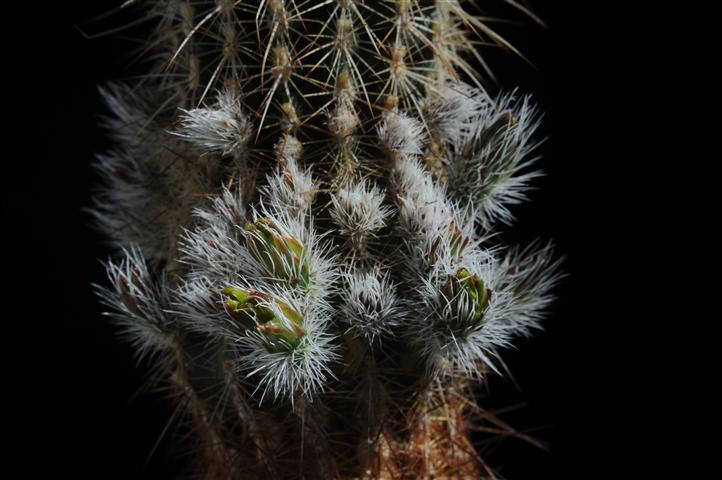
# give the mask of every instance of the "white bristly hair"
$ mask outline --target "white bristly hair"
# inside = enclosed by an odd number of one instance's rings
[[[378,230],[384,227],[387,219],[391,212],[391,208],[383,204],[385,195],[379,188],[369,185],[365,179],[351,185],[339,188],[337,192],[332,195],[332,206],[330,213],[332,220],[338,225],[340,234],[347,238],[352,248],[357,252],[365,251],[369,239],[373,238]]]
[[[373,344],[388,335],[392,336],[396,335],[404,320],[404,311],[396,294],[396,288],[391,282],[388,273],[382,274],[376,270],[369,272],[349,272],[345,274],[346,286],[342,294],[341,318],[347,325],[347,332],[355,336],[362,336],[368,344]]]
[[[377,133],[384,147],[391,152],[406,159],[415,157],[421,153],[423,144],[426,139],[424,133],[423,126],[416,120],[403,113],[386,112],[384,115],[384,120],[377,129]]]
[[[156,92],[151,88],[143,88],[120,82],[112,82],[103,87],[99,88],[100,94],[111,115],[104,116],[102,120],[102,127],[110,134],[111,138],[127,149],[131,149],[139,147],[146,151],[148,145],[158,142],[164,134],[149,127],[149,123],[153,120],[152,115]]]
[[[190,211],[202,199],[195,194],[199,191],[208,191],[215,188],[215,179],[204,172],[214,170],[214,161],[210,158],[203,162],[204,169],[191,168],[185,158],[180,158],[175,152],[182,150],[182,141],[168,134],[157,121],[151,101],[146,98],[150,94],[144,89],[135,90],[124,84],[112,84],[106,89],[101,90],[104,100],[113,114],[104,118],[104,125],[118,144],[113,150],[98,156],[94,167],[104,181],[94,193],[91,213],[96,218],[98,227],[121,249],[133,245],[139,248],[148,260],[167,259],[175,253],[177,238],[191,219]]]
[[[455,198],[473,203],[478,222],[485,229],[490,229],[497,220],[509,225],[514,218],[508,206],[519,204],[526,199],[530,181],[540,176],[540,172],[531,168],[538,159],[533,153],[539,144],[533,137],[540,123],[541,117],[527,96],[517,101],[513,93],[500,97],[495,108],[482,108],[473,118],[469,128],[470,135],[462,143],[448,168],[448,184]]]
[[[261,218],[271,218],[280,235],[296,239],[303,245],[302,262],[308,262],[311,282],[306,289],[297,288],[285,279],[272,276],[265,265],[247,247],[248,236],[253,234],[242,229],[246,221],[241,191],[224,189],[221,195],[214,198],[211,208],[195,210],[200,223],[193,231],[186,232],[181,248],[183,262],[188,268],[185,282],[175,290],[172,311],[185,327],[193,331],[224,339],[226,345],[234,351],[233,357],[237,370],[244,376],[253,378],[264,398],[294,400],[299,396],[310,398],[319,391],[331,376],[329,363],[336,358],[326,326],[331,312],[327,299],[337,282],[338,269],[333,258],[327,254],[327,247],[321,243],[312,226],[286,211],[263,207],[260,212],[254,210],[252,214],[254,222]],[[303,327],[306,332],[298,346],[288,351],[275,351],[269,347],[261,334],[241,328],[226,310],[223,289],[229,286],[257,291],[290,305],[303,316]],[[272,311],[275,304],[271,302],[268,306]]]
[[[523,283],[508,276],[512,269],[503,267],[495,257],[495,252],[483,250],[480,245],[486,240],[475,233],[474,219],[480,215],[470,206],[465,209],[448,199],[444,189],[421,164],[418,158],[421,142],[407,138],[407,132],[421,132],[419,123],[403,114],[387,113],[378,133],[393,160],[401,233],[406,245],[411,275],[406,277],[410,284],[423,283],[416,293],[425,313],[425,320],[409,326],[410,340],[418,345],[427,362],[430,374],[478,374],[480,362],[496,371],[497,348],[508,346],[515,336],[527,334],[531,328],[537,327],[540,316],[534,313],[536,305],[543,308],[549,301],[540,291],[545,291],[556,282],[547,262],[540,260],[549,256],[531,257],[530,265],[538,266],[539,275],[527,273],[523,278],[535,278],[540,275],[548,280],[537,281],[537,285],[522,296],[514,286]],[[476,314],[468,293],[462,292],[461,297],[456,299],[446,298],[441,289],[448,277],[455,274],[461,268],[465,268],[473,275],[478,275],[492,292],[482,323],[475,325],[468,321]],[[478,123],[471,110],[465,110],[462,115]],[[517,254],[513,261],[517,265],[524,265]],[[487,109],[481,101],[471,107]]]
[[[474,118],[484,114],[488,109],[492,107],[486,94],[477,88],[461,82],[447,82],[431,92],[424,103],[424,117],[430,130],[453,149],[464,143],[468,137],[477,132],[471,132],[474,125]]]
[[[278,167],[273,174],[267,176],[267,185],[261,188],[262,195],[266,198],[269,205],[274,209],[280,211],[288,211],[296,216],[307,214],[317,191],[317,186],[312,177],[310,169],[302,169],[299,162],[302,151],[301,142],[291,135],[285,135],[275,146]]]
[[[253,127],[247,116],[242,110],[239,98],[229,90],[223,90],[217,94],[217,104],[212,108],[197,108],[183,111],[178,129],[172,133],[187,140],[206,152],[217,152],[224,155],[241,153],[251,138]]]
[[[139,360],[169,349],[175,344],[175,319],[167,310],[171,304],[169,296],[171,290],[164,275],[153,277],[139,249],[138,248],[123,249],[123,258],[118,262],[109,261],[105,264],[110,286],[93,285],[102,303],[111,309],[104,314],[110,316],[120,327],[120,335],[134,347]]]
[[[416,139],[416,146],[412,147],[388,132],[398,132],[403,124],[403,131],[421,132],[421,126],[417,121],[402,114],[386,114],[386,121],[378,130],[386,135],[382,140],[394,159],[393,179],[397,190],[397,202],[399,210],[399,228],[407,248],[406,253],[410,261],[409,266],[418,274],[423,276],[435,262],[441,262],[447,265],[453,264],[467,248],[482,242],[476,235],[473,222],[473,213],[468,209],[463,209],[448,199],[444,188],[435,181],[429,171],[424,168],[417,157],[420,152],[420,141]]]
[[[550,242],[546,243],[536,241],[523,248],[513,247],[505,251],[500,261],[499,269],[504,275],[505,289],[513,293],[515,300],[506,319],[514,325],[518,333],[527,336],[535,329],[539,328],[549,306],[554,299],[553,290],[564,276],[560,269],[565,257],[554,255],[554,244]]]
[[[235,368],[243,377],[251,378],[262,393],[261,402],[268,394],[273,401],[284,399],[292,402],[300,396],[310,398],[323,389],[324,385],[333,375],[329,364],[338,357],[327,329],[330,318],[330,306],[323,300],[310,301],[296,291],[281,285],[269,284],[258,278],[249,279],[239,278],[225,286],[261,292],[270,299],[263,304],[274,312],[277,317],[284,317],[275,302],[282,301],[303,316],[302,326],[306,333],[295,348],[282,351],[272,350],[259,332],[242,328],[226,309],[224,303],[224,296],[218,283],[202,279],[187,283],[177,291],[179,299],[174,303],[174,311],[185,325],[192,330],[224,339],[227,346],[232,349]]]
[[[241,228],[245,225],[246,211],[240,186],[232,191],[224,186],[220,195],[212,199],[212,207],[203,209],[199,208],[194,210],[194,214],[200,221],[194,230],[186,230],[181,238],[179,250],[181,254],[179,261],[189,266],[188,279],[203,277],[213,280],[229,281],[239,271],[241,263],[238,252],[242,249],[241,243],[242,239]]]
[[[239,351],[237,367],[241,374],[255,379],[258,384],[257,389],[262,390],[261,402],[269,393],[274,401],[284,398],[292,402],[300,396],[309,399],[322,390],[327,381],[334,376],[329,365],[339,358],[332,343],[333,337],[327,331],[326,327],[330,320],[330,310],[325,302],[308,303],[307,299],[298,298],[297,293],[285,288],[270,287],[265,293],[269,293],[272,297],[281,299],[303,315],[303,327],[306,332],[299,345],[291,351],[277,352],[269,349],[260,336],[242,332],[237,333],[233,340]],[[244,285],[240,283],[233,286]]]

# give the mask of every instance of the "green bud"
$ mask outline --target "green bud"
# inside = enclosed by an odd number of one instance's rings
[[[271,299],[268,295],[262,293],[251,289],[243,289],[232,287],[224,287],[223,292],[226,296],[226,307],[231,316],[239,322],[239,326],[243,329],[252,329],[256,327],[257,322],[264,322],[269,320],[273,315],[272,311],[264,305]]]
[[[483,316],[488,306],[492,293],[490,289],[486,288],[483,279],[477,275],[472,275],[466,268],[462,268],[457,271],[455,275],[449,275],[447,281],[442,287],[442,292],[448,300],[457,304],[463,296],[467,296],[470,304],[473,306],[473,314],[472,318],[474,325],[483,325]]]
[[[308,262],[304,254],[304,246],[299,240],[284,233],[271,218],[260,218],[254,223],[248,223],[244,229],[249,233],[247,245],[249,250],[256,260],[260,262],[272,276],[289,280],[292,285],[300,284],[303,288],[309,285],[309,271]]]
[[[294,350],[300,343],[306,332],[303,326],[303,316],[288,303],[255,290],[230,287],[225,287],[223,291],[225,297],[225,304],[230,315],[237,321],[240,328],[258,334],[264,341],[268,349],[275,352],[288,351]]]

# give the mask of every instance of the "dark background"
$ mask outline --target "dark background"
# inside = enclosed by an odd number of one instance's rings
[[[93,295],[90,283],[105,281],[100,260],[110,255],[82,208],[89,205],[89,190],[97,180],[90,167],[94,155],[110,146],[97,126],[98,113],[103,112],[96,86],[128,74],[125,54],[132,45],[115,37],[87,40],[74,27],[118,3],[107,0],[90,2],[49,2],[41,16],[28,11],[7,13],[5,22],[24,21],[6,43],[5,64],[14,74],[5,77],[6,142],[18,148],[6,149],[3,161],[3,216],[12,227],[3,232],[5,280],[13,287],[5,292],[4,322],[20,329],[4,338],[11,382],[13,444],[19,447],[18,457],[30,479],[42,470],[73,478],[171,479],[178,469],[167,440],[162,440],[155,454],[147,458],[171,414],[168,405],[152,394],[135,395],[144,380],[144,366],[135,367],[130,347],[117,341]],[[552,1],[534,1],[532,7],[550,26],[546,30],[531,23],[518,27],[503,27],[508,38],[535,64],[535,68],[508,54],[489,53],[490,61],[502,84],[532,93],[546,115],[541,134],[550,137],[542,148],[542,167],[548,175],[536,183],[531,202],[515,209],[519,221],[504,237],[511,242],[553,238],[566,259],[564,270],[570,275],[561,285],[545,331],[504,354],[515,381],[492,378],[484,406],[493,409],[517,406],[501,418],[548,445],[548,452],[511,437],[488,445],[485,458],[505,479],[594,478],[611,467],[604,458],[609,427],[611,402],[602,405],[599,383],[613,381],[614,372],[596,352],[609,293],[600,276],[610,255],[602,248],[606,240],[599,232],[598,213],[608,207],[595,192],[601,184],[602,146],[589,138],[590,129],[601,127],[597,115],[605,101],[606,77],[599,77],[599,62],[604,62],[603,52],[587,28],[597,25],[593,11],[561,9]]]

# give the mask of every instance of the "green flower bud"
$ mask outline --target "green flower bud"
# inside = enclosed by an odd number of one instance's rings
[[[465,296],[468,300],[468,304],[473,308],[473,312],[470,317],[474,326],[483,325],[483,316],[489,304],[492,295],[492,291],[486,287],[482,278],[477,275],[472,275],[466,268],[460,268],[455,275],[449,275],[448,279],[441,289],[444,296],[458,308],[454,310],[459,311],[460,302]]]
[[[223,292],[226,296],[225,304],[228,311],[234,319],[238,321],[240,327],[245,330],[254,328],[258,322],[264,322],[268,321],[272,318],[273,313],[265,304],[270,300],[269,296],[255,290],[230,287],[224,287]]]
[[[260,218],[254,223],[248,223],[244,229],[249,233],[247,244],[249,250],[256,260],[262,264],[270,275],[277,278],[288,279],[292,285],[300,284],[303,288],[308,286],[310,277],[309,268],[303,245],[299,240],[287,234],[270,218]]]
[[[301,342],[306,333],[303,327],[303,316],[294,308],[282,300],[270,296],[256,290],[231,287],[225,287],[223,291],[225,297],[225,305],[230,315],[237,321],[240,328],[260,336],[270,351],[278,352],[294,350]]]

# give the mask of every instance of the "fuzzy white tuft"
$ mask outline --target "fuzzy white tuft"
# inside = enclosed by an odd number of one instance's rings
[[[554,254],[554,246],[551,242],[544,244],[535,242],[524,248],[515,247],[506,251],[500,262],[499,269],[504,273],[504,288],[514,296],[514,304],[509,308],[508,322],[514,325],[517,332],[524,335],[529,335],[533,329],[539,328],[549,306],[554,299],[553,290],[564,276],[560,269],[564,258]]]
[[[532,139],[540,123],[540,116],[528,97],[524,97],[521,101],[517,101],[513,93],[499,98],[496,108],[482,108],[473,119],[470,129],[471,134],[459,149],[459,152],[449,164],[448,176],[448,184],[455,196],[474,205],[478,220],[482,227],[489,229],[496,220],[509,224],[514,218],[508,207],[526,200],[530,181],[542,174],[530,168],[539,158],[532,155],[539,143]]]
[[[180,261],[189,267],[188,279],[196,279],[200,277],[205,277],[212,280],[226,281],[234,276],[240,267],[239,252],[242,248],[241,243],[241,228],[245,225],[246,211],[240,186],[233,191],[223,186],[221,194],[213,199],[211,207],[203,209],[199,208],[194,210],[194,214],[201,221],[194,230],[185,232],[182,236],[179,249],[181,254]]]
[[[264,237],[258,232],[245,229],[245,213],[241,200],[241,193],[224,190],[223,195],[213,200],[213,208],[195,211],[202,222],[193,232],[187,232],[183,243],[184,261],[189,269],[185,281],[174,293],[173,311],[187,329],[221,339],[235,351],[232,357],[238,371],[245,377],[252,378],[263,398],[294,401],[300,397],[310,398],[320,391],[331,375],[330,364],[336,358],[327,327],[330,309],[327,299],[334,290],[338,275],[338,268],[312,227],[296,216],[270,208],[254,211],[251,224],[262,219],[272,222],[275,234],[278,238],[277,248],[284,240],[293,239],[304,247],[295,261],[290,261],[285,249],[265,251]],[[240,325],[227,309],[223,290],[226,286],[258,292],[271,299],[264,304],[282,323],[286,321],[278,302],[289,305],[303,316],[303,335],[299,344],[282,351],[270,344],[268,337]],[[309,283],[303,286],[289,280],[295,276],[301,276],[300,265],[308,269]],[[283,268],[269,271],[269,255],[281,260]]]
[[[148,144],[159,141],[162,134],[149,127],[153,120],[154,98],[157,94],[151,87],[142,88],[125,83],[112,82],[104,87],[99,88],[101,96],[111,114],[103,118],[103,126],[109,133],[114,140],[127,149],[141,148],[145,150]]]
[[[346,274],[346,285],[342,295],[341,317],[348,326],[347,330],[351,335],[363,337],[368,344],[373,344],[386,336],[394,336],[403,323],[404,319],[404,311],[396,294],[396,288],[391,282],[388,274],[382,274],[376,271],[370,272],[350,272]]]
[[[292,402],[300,397],[311,398],[322,389],[332,375],[330,364],[338,357],[332,342],[333,337],[327,331],[330,307],[325,301],[305,298],[296,291],[279,285],[270,285],[259,279],[238,279],[223,286],[255,291],[267,297],[263,305],[274,313],[275,317],[286,323],[290,322],[279,308],[278,302],[282,302],[301,314],[303,318],[302,328],[305,332],[297,346],[285,348],[274,348],[267,338],[256,330],[244,328],[232,315],[224,303],[224,295],[219,283],[200,278],[187,283],[177,290],[177,299],[174,303],[173,310],[186,327],[193,331],[222,339],[232,351],[231,357],[236,370],[244,377],[252,378],[257,390],[262,391],[261,402],[269,395],[273,401],[284,399]]]
[[[217,97],[217,105],[213,108],[199,108],[188,110],[181,110],[185,113],[181,118],[180,125],[174,134],[187,140],[207,152],[216,152],[226,155],[233,153],[237,155],[241,153],[251,138],[253,127],[246,114],[242,111],[239,98],[228,90],[220,91]]]
[[[462,256],[469,245],[477,244],[482,240],[477,238],[472,219],[474,213],[467,208],[463,208],[448,199],[444,188],[438,184],[415,156],[409,157],[402,155],[397,155],[393,173],[393,178],[396,187],[399,212],[399,228],[407,248],[410,265],[417,273],[422,275],[438,261],[450,265]]]
[[[378,128],[377,133],[384,147],[388,151],[404,158],[412,158],[418,155],[422,152],[422,148],[425,138],[422,125],[416,120],[403,113],[388,112],[384,114],[384,120]]]
[[[164,274],[154,277],[149,270],[145,259],[137,248],[131,248],[123,251],[124,256],[118,264],[111,261],[106,262],[106,270],[110,283],[109,287],[95,285],[96,292],[103,304],[111,309],[104,313],[111,317],[120,327],[121,337],[132,344],[139,359],[169,349],[174,345],[176,328],[175,320],[167,310],[171,304],[169,294],[171,290]]]
[[[228,316],[223,307],[222,287],[229,282],[208,279],[199,272],[195,272],[193,277],[176,288],[173,293],[174,297],[168,312],[172,312],[187,330],[209,336],[209,338],[224,339],[231,342],[237,332],[229,322]]]
[[[462,82],[448,82],[430,93],[424,104],[424,117],[431,131],[453,149],[464,143],[472,133],[473,123],[474,118],[485,114],[491,105],[486,94],[478,89]]]
[[[317,191],[317,187],[309,169],[303,170],[299,164],[302,148],[301,142],[294,137],[286,134],[278,143],[275,148],[278,161],[278,168],[274,174],[267,177],[268,185],[262,188],[262,193],[273,208],[280,211],[288,211],[294,215],[302,215],[308,212]]]
[[[333,220],[339,228],[339,233],[347,238],[352,248],[357,252],[365,252],[369,239],[374,237],[379,230],[384,227],[391,212],[390,208],[384,204],[384,193],[378,188],[370,185],[364,180],[352,185],[340,188],[332,197],[333,206],[330,213]]]
[[[91,211],[101,228],[114,243],[115,247],[126,248],[136,245],[147,259],[168,259],[174,255],[178,236],[191,219],[190,211],[202,200],[195,192],[216,189],[215,164],[213,158],[203,162],[203,169],[193,168],[186,158],[175,153],[182,150],[180,140],[167,134],[149,96],[149,91],[143,89],[135,90],[124,84],[112,84],[101,92],[112,114],[104,119],[104,124],[118,144],[116,148],[103,155],[98,155],[94,167],[104,182],[94,193]]]

